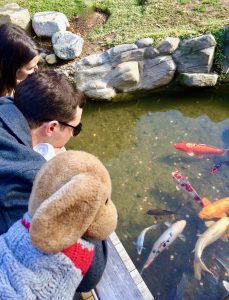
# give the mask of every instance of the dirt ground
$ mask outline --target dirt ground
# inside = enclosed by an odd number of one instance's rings
[[[93,41],[88,39],[86,35],[95,28],[103,25],[106,21],[108,17],[106,13],[99,11],[92,11],[84,14],[79,17],[73,17],[69,20],[70,26],[67,30],[80,36],[84,39],[84,43],[83,50],[79,58],[76,58],[77,61],[81,58],[94,53],[98,53],[106,50],[105,46],[103,41],[97,41],[99,40]],[[34,39],[36,43],[44,52],[48,54],[53,53],[52,46],[50,38],[39,38],[35,36]]]

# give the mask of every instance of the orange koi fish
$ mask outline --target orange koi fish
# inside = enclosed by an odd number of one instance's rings
[[[204,206],[199,213],[199,217],[203,219],[221,218],[224,217],[229,216],[229,197],[225,197],[227,198],[222,198],[222,199],[211,202],[206,198],[204,198],[203,197],[202,202]]]
[[[227,150],[227,149],[218,148],[216,147],[204,144],[185,143],[182,143],[178,144],[174,144],[175,149],[185,152],[190,156],[194,156],[195,155],[201,157],[202,157],[205,155],[220,155],[224,154]]]

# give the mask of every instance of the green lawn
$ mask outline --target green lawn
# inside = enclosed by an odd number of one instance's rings
[[[105,44],[110,46],[122,43],[133,42],[140,38],[147,37],[152,37],[157,42],[163,38],[169,36],[189,37],[208,32],[216,32],[225,25],[229,23],[229,0],[149,0],[65,0],[20,0],[16,2],[22,7],[28,8],[32,14],[39,11],[52,10],[63,12],[69,17],[79,15],[86,6],[89,5],[100,8],[109,13],[109,18],[105,25],[96,29],[89,34],[88,38],[103,40]],[[10,1],[6,1],[0,0],[0,5]]]

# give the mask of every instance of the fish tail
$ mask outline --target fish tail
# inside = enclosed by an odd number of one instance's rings
[[[213,275],[214,275],[206,266],[202,260],[200,259],[195,259],[194,262],[194,275],[197,280],[201,280],[201,272],[202,270],[207,272]]]
[[[142,277],[143,273],[143,272],[145,268],[144,269],[144,265],[143,267],[139,272]]]
[[[153,262],[149,263],[146,262],[143,267],[139,273],[141,274],[139,275],[142,275],[144,270],[149,267],[152,263]]]
[[[202,269],[201,266],[200,261],[195,259],[194,262],[194,275],[197,280],[201,280],[201,273]]]

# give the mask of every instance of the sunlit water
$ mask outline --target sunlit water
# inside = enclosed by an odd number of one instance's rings
[[[211,156],[203,158],[189,157],[185,153],[176,151],[173,147],[173,143],[184,142],[203,143],[229,149],[229,99],[226,93],[222,95],[213,95],[211,91],[204,91],[195,95],[183,95],[179,97],[156,96],[129,102],[119,103],[89,103],[84,112],[82,121],[84,127],[81,135],[69,143],[68,148],[75,149],[80,149],[93,153],[101,159],[108,169],[111,175],[113,186],[113,200],[118,208],[119,218],[117,233],[135,265],[140,270],[148,256],[156,239],[166,230],[165,221],[173,222],[183,219],[187,220],[187,225],[183,232],[186,238],[186,243],[178,238],[170,247],[159,255],[151,266],[143,272],[143,277],[156,300],[168,300],[174,299],[172,295],[184,272],[188,276],[183,287],[185,291],[183,299],[188,300],[221,300],[228,294],[222,284],[223,279],[229,281],[229,274],[216,262],[215,257],[219,257],[225,260],[229,258],[229,243],[219,240],[206,248],[202,256],[207,266],[215,271],[216,279],[203,271],[201,282],[197,281],[193,275],[193,263],[194,255],[193,250],[199,234],[206,230],[204,223],[198,218],[199,206],[187,195],[177,189],[170,173],[178,168],[184,176],[188,176],[190,182],[201,197],[207,197],[212,201],[217,198],[228,197],[229,166],[223,166],[218,174],[212,175],[210,170],[213,163],[229,159],[228,153],[224,156]],[[141,231],[154,223],[160,224],[157,228],[147,232],[144,244],[145,248],[139,257],[134,242]],[[174,219],[165,216],[156,220],[153,216],[149,216],[144,212],[153,208],[172,210],[179,209]]]

